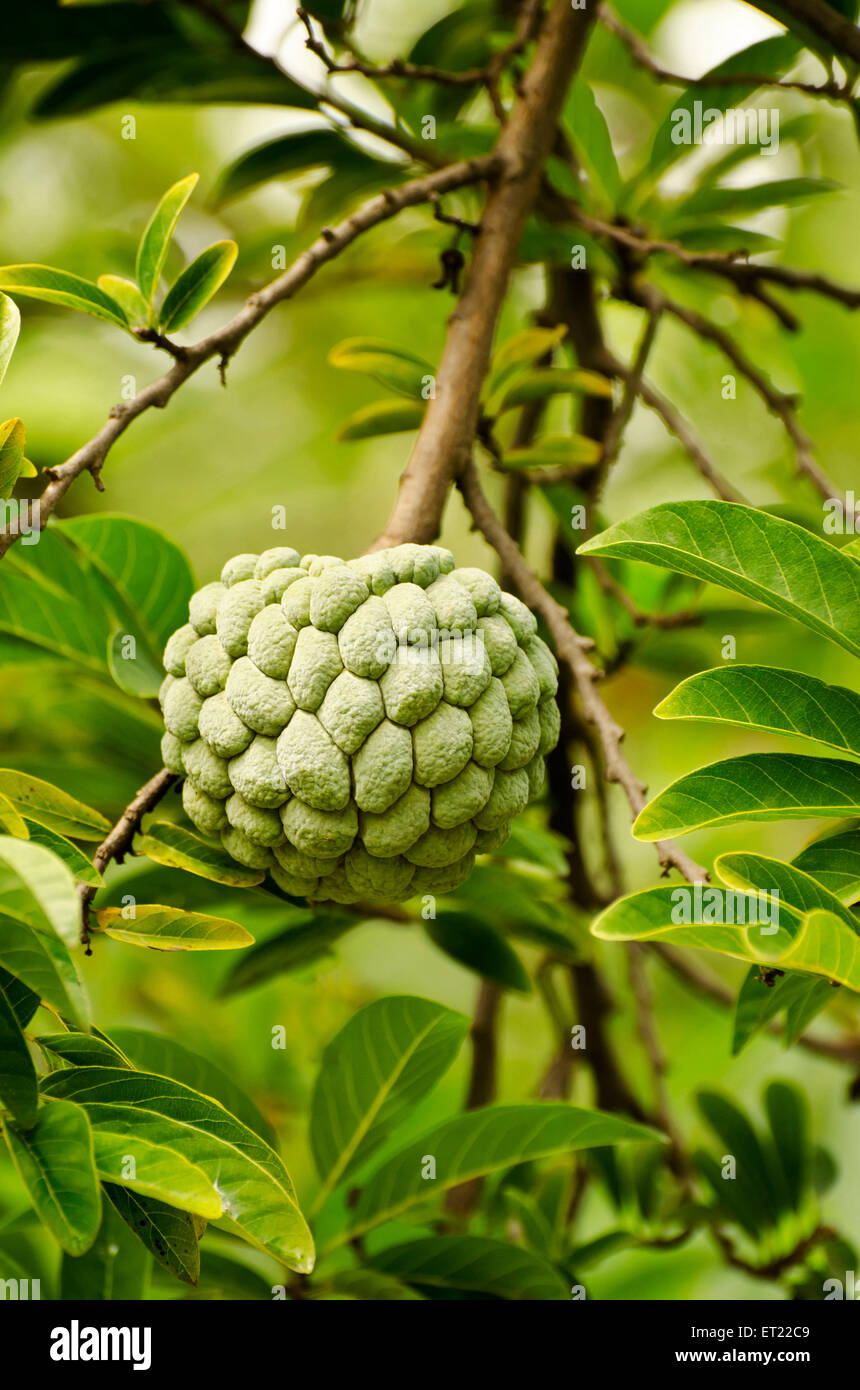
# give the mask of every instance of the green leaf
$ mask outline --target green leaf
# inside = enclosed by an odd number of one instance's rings
[[[187,1284],[197,1285],[200,1271],[200,1251],[198,1241],[198,1225],[191,1214],[150,1197],[146,1197],[114,1184],[104,1183],[104,1193],[118,1214],[150,1253],[170,1274]]]
[[[7,1005],[12,1011],[22,1031],[27,1027],[40,1005],[39,996],[32,990],[5,970],[0,967],[0,991]]]
[[[784,1036],[785,1046],[789,1047],[797,1041],[808,1025],[832,1000],[835,994],[831,980],[794,974],[786,977],[790,979],[805,979],[808,987],[804,990],[798,990],[793,997],[787,999],[785,1014],[785,1031]]]
[[[143,312],[142,322],[148,324],[151,318],[153,299],[158,289],[164,265],[179,218],[198,180],[198,174],[192,173],[171,186],[159,201],[144,230],[137,251],[135,272],[139,288],[139,295]]]
[[[796,973],[780,976],[768,984],[762,976],[762,969],[758,964],[750,967],[741,986],[736,1003],[733,1026],[732,1055],[738,1055],[750,1040],[779,1014],[787,1010],[799,1000],[808,1000],[811,994],[818,991],[821,985],[820,981],[807,975]]]
[[[558,367],[533,369],[517,377],[500,391],[498,400],[488,401],[487,412],[493,416],[534,401],[547,399],[556,395],[581,393],[612,399],[612,385],[608,378],[596,372],[583,369],[570,369]]]
[[[41,932],[54,934],[72,948],[79,943],[81,925],[80,904],[74,879],[69,869],[57,856],[37,843],[0,835],[0,900],[3,911],[22,919]]]
[[[548,356],[564,337],[567,331],[565,324],[549,328],[536,327],[527,329],[507,339],[494,354],[486,392],[487,398],[492,398],[515,372],[531,366],[543,357]]]
[[[257,1107],[219,1066],[176,1041],[144,1029],[123,1026],[111,1029],[111,1040],[137,1069],[170,1077],[216,1100],[247,1127],[255,1132],[272,1148],[277,1148],[276,1134]]]
[[[37,1125],[25,1132],[9,1122],[4,1126],[8,1148],[16,1168],[27,1189],[39,1217],[64,1250],[73,1255],[80,1255],[90,1248],[97,1235],[101,1214],[100,1189],[94,1166],[93,1138],[86,1112],[77,1105],[64,1100],[51,1100],[40,1109]]]
[[[502,468],[517,471],[530,468],[568,468],[594,465],[602,456],[602,446],[596,441],[581,435],[573,433],[568,435],[541,435],[530,445],[506,450],[499,462]]]
[[[328,362],[334,367],[370,375],[384,386],[409,399],[420,399],[424,378],[434,376],[435,368],[422,357],[381,339],[369,338],[351,338],[342,341],[329,351]]]
[[[765,39],[735,53],[717,65],[673,103],[667,116],[656,131],[645,171],[647,186],[651,186],[667,167],[696,147],[672,138],[683,132],[678,113],[683,112],[692,115],[695,103],[700,101],[703,110],[713,107],[726,111],[757,89],[755,83],[740,82],[736,85],[719,85],[708,87],[706,78],[711,75],[758,74],[775,77],[787,70],[797,58],[800,46],[794,36],[786,34]]]
[[[654,710],[659,718],[709,721],[808,738],[860,757],[860,696],[845,687],[828,684],[816,678],[786,669],[740,664],[696,673],[676,687]]]
[[[4,795],[0,794],[0,833],[9,835],[19,838],[27,839],[31,838],[27,823],[17,810],[9,798]]]
[[[736,1159],[742,1187],[755,1201],[761,1226],[775,1224],[782,1209],[781,1194],[774,1190],[768,1163],[758,1135],[743,1111],[728,1098],[718,1093],[700,1092],[697,1098],[699,1109],[724,1146],[724,1150]]]
[[[579,553],[621,556],[668,568],[740,593],[794,619],[860,656],[860,566],[819,537],[790,522],[742,505],[717,501],[688,501],[662,504],[610,528],[579,547]]]
[[[224,240],[213,244],[202,252],[185,268],[169,290],[162,305],[159,317],[161,331],[168,333],[184,327],[211,299],[227,278],[235,262],[238,252],[238,245],[233,240]]]
[[[596,101],[592,88],[580,77],[572,84],[564,112],[565,126],[588,177],[590,185],[605,210],[615,209],[621,192],[621,179],[610,135],[605,118]]]
[[[777,930],[762,924],[734,925],[737,896],[734,891],[708,887],[701,890],[706,912],[713,912],[715,919],[687,921],[677,915],[683,905],[678,896],[693,890],[660,886],[617,900],[597,918],[590,929],[594,935],[607,941],[652,940],[708,950],[785,970],[795,970],[826,977],[860,992],[860,938],[840,917],[820,908],[798,919],[795,909],[782,905]]]
[[[137,285],[127,278],[108,273],[98,276],[97,286],[111,297],[121,308],[129,326],[144,326],[147,321],[147,305]]]
[[[765,1107],[773,1139],[773,1149],[783,1173],[787,1192],[792,1206],[796,1210],[800,1210],[805,1195],[808,1178],[808,1117],[803,1097],[797,1087],[780,1081],[771,1081],[766,1088],[764,1095]]]
[[[69,69],[39,97],[33,113],[42,119],[77,115],[114,102],[224,105],[237,103],[317,109],[317,98],[294,82],[267,58],[248,49],[196,47],[176,30],[149,42],[133,42],[134,31],[105,54],[97,50]]]
[[[10,497],[15,485],[23,471],[26,436],[24,425],[20,418],[14,417],[0,423],[0,498],[6,499]]]
[[[20,331],[20,312],[16,304],[4,294],[0,294],[0,384],[4,380]]]
[[[221,988],[221,994],[227,997],[269,981],[277,975],[298,969],[328,954],[331,946],[348,931],[360,924],[360,919],[353,915],[334,909],[298,909],[293,916],[290,925],[283,931],[256,946],[243,955],[227,976]]]
[[[16,546],[6,557],[0,577],[0,630],[22,642],[77,661],[89,670],[105,673],[108,636],[116,624],[116,615],[110,604],[106,586],[82,555],[76,553],[63,534],[64,523],[41,530],[37,546]]]
[[[24,818],[23,823],[30,843],[43,846],[66,864],[76,881],[98,888],[103,884],[102,876],[83,852],[67,838],[29,818]],[[2,812],[0,812],[0,821],[2,821]]]
[[[34,1065],[26,1041],[12,1005],[0,988],[0,1103],[10,1111],[15,1121],[24,1129],[30,1129],[36,1122],[38,1103],[38,1084]]]
[[[378,171],[394,180],[400,169],[400,165],[376,159],[344,137],[342,133],[331,128],[290,132],[259,144],[246,151],[222,171],[212,196],[215,205],[219,206],[269,181],[307,172],[312,169],[329,168],[338,182],[347,182],[362,172]]]
[[[419,428],[424,416],[425,406],[419,402],[381,400],[370,404],[353,413],[338,430],[337,439],[342,442],[413,430]]]
[[[27,296],[77,310],[127,329],[128,325],[121,305],[97,285],[81,277],[59,269],[37,264],[28,263],[0,267],[0,287]]]
[[[216,1102],[175,1081],[147,1073],[94,1067],[56,1072],[43,1084],[46,1093],[76,1100],[86,1108],[93,1128],[97,1165],[102,1178],[211,1218],[224,1216],[251,1241],[293,1269],[308,1273],[313,1265],[313,1241],[298,1205],[290,1177],[276,1152]],[[138,1154],[136,1178],[129,1178],[123,1170],[123,1155]],[[191,1202],[182,1193],[188,1173],[196,1177],[196,1191]]]
[[[166,951],[209,950],[226,950],[237,949],[253,943],[254,937],[241,925],[229,920],[160,905],[137,905],[134,910],[134,918],[126,919],[124,908],[108,907],[97,912],[98,928],[114,939],[130,944]]]
[[[437,947],[462,965],[501,987],[527,993],[531,992],[531,981],[518,955],[499,932],[473,915],[452,909],[439,910],[436,919],[424,921],[425,930]]]
[[[548,1262],[529,1250],[494,1239],[476,1235],[443,1235],[424,1238],[389,1247],[370,1256],[371,1267],[420,1286],[485,1293],[497,1298],[520,1300],[560,1301],[570,1297],[566,1281]]]
[[[146,1297],[151,1261],[150,1255],[129,1229],[110,1202],[104,1202],[102,1209],[102,1221],[94,1243],[87,1253],[78,1257],[65,1256],[62,1261],[60,1276],[60,1296],[62,1300],[100,1302],[111,1301],[138,1302]]]
[[[691,219],[706,216],[714,216],[725,220],[737,216],[746,217],[768,208],[787,206],[808,200],[817,194],[833,191],[840,186],[832,180],[797,177],[740,187],[701,189],[682,199],[667,218],[661,219],[661,229],[668,234],[675,234]]]
[[[375,1151],[400,1120],[431,1090],[453,1062],[470,1024],[465,1016],[426,999],[410,996],[392,996],[375,1001],[356,1013],[325,1049],[311,1102],[310,1143],[323,1184],[316,1205]]]
[[[158,822],[148,826],[146,833],[136,844],[136,852],[164,866],[183,869],[202,878],[231,886],[252,887],[262,882],[265,876],[264,871],[248,869],[240,865],[218,845],[207,841],[184,827],[168,822]]]
[[[112,635],[108,645],[107,662],[108,670],[119,688],[125,693],[141,699],[155,698],[164,679],[163,666],[152,663],[145,652],[138,651],[136,638],[118,629]]]
[[[24,817],[62,835],[85,840],[102,840],[110,828],[110,824],[102,815],[51,784],[40,779],[12,769],[0,769],[0,794],[8,798]]]
[[[127,631],[144,648],[139,657],[163,679],[161,660],[165,644],[172,633],[187,621],[188,602],[195,589],[194,577],[184,552],[158,528],[132,518],[106,513],[75,518],[62,524],[63,534],[106,582],[105,588],[116,615],[111,621],[112,637],[119,620],[127,624]]]
[[[765,753],[741,756],[714,763],[680,777],[650,801],[635,820],[632,833],[640,840],[653,841],[703,828],[752,821],[776,821],[822,817],[855,817],[860,815],[860,766],[845,761],[792,754]]]
[[[741,852],[731,852],[718,857],[715,862],[715,872],[727,886],[749,892],[778,893],[781,907],[789,906],[801,914],[820,908],[833,912],[852,930],[860,930],[860,923],[840,901],[815,879],[795,866],[761,854]]]
[[[618,1117],[565,1104],[537,1103],[491,1106],[462,1114],[412,1141],[382,1165],[367,1182],[351,1212],[349,1229],[338,1240],[350,1238],[382,1222],[397,1219],[413,1206],[473,1178],[531,1160],[615,1143],[658,1140],[660,1136],[653,1130]],[[433,1155],[436,1167],[435,1179],[426,1181],[422,1174],[425,1155]]]
[[[83,984],[66,946],[54,933],[40,930],[24,921],[8,915],[4,911],[0,913],[0,966],[69,1022],[82,1029],[89,1027],[89,1007]]]
[[[327,1286],[338,1294],[361,1301],[422,1301],[422,1296],[403,1282],[374,1268],[361,1267],[345,1269],[334,1272],[327,1281]]]
[[[795,867],[816,878],[843,902],[850,906],[860,900],[860,828],[852,827],[835,833],[829,832],[808,844],[792,861]]]
[[[38,1036],[35,1041],[43,1052],[46,1051],[70,1065],[78,1067],[95,1066],[105,1066],[129,1068],[132,1063],[106,1038],[93,1033],[65,1032]]]

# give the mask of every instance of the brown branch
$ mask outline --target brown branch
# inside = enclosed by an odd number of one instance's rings
[[[471,461],[457,481],[466,504],[478,528],[500,557],[507,573],[513,576],[517,589],[526,605],[543,617],[560,657],[571,672],[587,721],[595,728],[603,750],[606,779],[622,786],[634,818],[645,804],[647,789],[636,776],[621,751],[624,731],[615,721],[596,690],[596,682],[601,674],[585,654],[591,643],[575,632],[566,611],[547,591],[529,566],[515,542],[496,516],[481,488],[475,468]],[[707,872],[671,841],[660,841],[655,846],[665,875],[674,866],[691,882],[708,880]]]
[[[538,194],[543,163],[552,148],[563,100],[581,55],[593,15],[587,10],[573,10],[568,0],[556,0],[539,34],[534,58],[522,83],[522,92],[495,147],[503,170],[488,196],[463,293],[451,319],[437,375],[436,395],[429,403],[388,524],[376,544],[377,549],[407,541],[428,542],[436,537],[452,482],[468,462],[480,417],[482,383],[488,369],[494,331],[518,253],[525,222]]]
[[[618,408],[610,418],[604,437],[603,452],[601,460],[601,475],[605,476],[618,456],[626,429],[634,410],[637,397],[641,395],[645,367],[653,346],[659,324],[661,310],[659,306],[649,312],[633,365],[626,375],[623,396]]]
[[[152,408],[164,408],[181,385],[205,363],[215,357],[223,364],[231,359],[250,332],[262,321],[274,306],[293,297],[324,265],[335,258],[364,232],[389,219],[406,208],[429,201],[434,195],[494,177],[501,167],[500,157],[492,155],[452,165],[370,198],[348,218],[323,232],[280,276],[248,299],[242,309],[227,323],[206,338],[183,350],[183,355],[164,376],[142,389],[132,400],[114,407],[103,428],[71,457],[51,470],[51,481],[40,497],[40,524],[43,528],[76,478],[88,470],[97,478],[114,443],[137,417]],[[0,558],[18,537],[7,528],[0,533]]]
[[[652,1071],[656,1103],[656,1113],[659,1123],[671,1142],[673,1166],[689,1197],[693,1192],[693,1178],[690,1160],[681,1132],[674,1118],[665,1081],[668,1065],[656,1025],[654,993],[648,976],[644,949],[636,942],[630,942],[628,952],[628,965],[638,1031]]]
[[[482,980],[470,1033],[472,1049],[472,1064],[465,1108],[471,1110],[490,1104],[495,1099],[497,1088],[497,1029],[503,994],[501,987],[487,980]],[[467,1216],[477,1205],[483,1185],[483,1178],[475,1178],[451,1188],[446,1195],[445,1204],[446,1210],[461,1218]]]
[[[605,2],[598,7],[598,18],[605,28],[619,39],[636,62],[650,72],[656,80],[680,87],[697,87],[712,88],[745,85],[797,91],[813,96],[845,101],[851,100],[852,83],[841,84],[834,79],[822,84],[778,79],[763,73],[714,73],[696,77],[680,75],[664,68],[653,56],[639,35],[627,26]]]
[[[101,874],[112,860],[121,863],[125,855],[129,851],[143,816],[154,808],[177,779],[175,775],[163,768],[148,781],[138,792],[104,840],[98,847],[93,858],[94,867]],[[81,942],[86,948],[86,954],[90,955],[90,908],[97,891],[97,887],[85,884],[78,887],[81,906]]]
[[[860,63],[860,30],[825,0],[781,0],[782,9],[822,38],[838,52],[848,58],[854,63]]]

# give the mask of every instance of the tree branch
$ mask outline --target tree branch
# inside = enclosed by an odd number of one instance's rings
[[[502,525],[482,491],[474,465],[470,462],[457,481],[465,502],[478,528],[500,557],[506,572],[512,575],[523,601],[543,617],[560,657],[571,672],[586,718],[597,732],[604,753],[607,781],[621,783],[634,818],[645,804],[647,789],[636,776],[620,750],[625,731],[616,723],[594,687],[601,674],[585,654],[590,643],[574,631],[566,611],[547,591],[530,568],[515,542]],[[655,846],[665,875],[674,866],[691,882],[708,880],[707,870],[694,863],[673,841],[660,841]]]
[[[392,190],[386,190],[364,202],[350,217],[330,228],[324,228],[317,240],[275,280],[249,298],[237,315],[208,337],[186,348],[167,373],[141,390],[131,401],[114,407],[102,429],[65,462],[50,470],[50,483],[40,497],[40,529],[47,522],[76,478],[88,470],[97,479],[111,448],[134,420],[150,408],[165,408],[177,390],[208,361],[217,358],[223,366],[234,355],[248,335],[276,305],[294,296],[323,266],[343,252],[358,236],[407,208],[432,200],[434,195],[495,177],[503,163],[497,154],[450,165]],[[7,528],[0,533],[0,558],[10,548],[18,536]]]
[[[479,422],[481,389],[489,364],[494,331],[518,252],[523,229],[538,193],[543,163],[554,142],[559,114],[594,16],[589,10],[573,10],[568,0],[556,0],[538,38],[535,56],[522,85],[522,92],[495,147],[503,170],[487,199],[474,253],[462,295],[451,320],[437,376],[436,396],[429,403],[388,524],[374,547],[379,549],[406,541],[429,542],[436,537],[452,482],[468,463]]]

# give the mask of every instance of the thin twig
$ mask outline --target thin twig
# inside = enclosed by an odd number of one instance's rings
[[[645,804],[647,789],[635,774],[621,751],[624,730],[617,724],[595,689],[600,673],[585,654],[591,643],[575,632],[566,611],[545,589],[494,512],[482,490],[474,464],[470,462],[457,481],[475,523],[490,545],[497,551],[507,572],[514,577],[517,589],[526,604],[543,617],[560,657],[570,670],[587,720],[596,730],[603,750],[606,780],[622,785],[634,818]],[[656,848],[664,875],[674,866],[691,882],[706,881],[709,874],[671,841],[659,841]]]

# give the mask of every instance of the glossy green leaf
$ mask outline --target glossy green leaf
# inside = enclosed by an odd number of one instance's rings
[[[477,1235],[441,1235],[424,1238],[387,1248],[370,1256],[371,1267],[419,1286],[479,1292],[498,1298],[520,1300],[561,1301],[570,1297],[566,1280],[547,1261],[531,1251],[494,1239]]]
[[[424,417],[425,405],[419,402],[381,400],[361,408],[350,416],[338,430],[337,439],[343,442],[418,429]]]
[[[276,1135],[257,1107],[220,1067],[176,1041],[145,1029],[121,1026],[111,1029],[111,1039],[137,1069],[166,1076],[182,1083],[216,1100],[273,1148],[277,1147]]]
[[[728,887],[750,892],[778,894],[780,907],[788,906],[801,914],[820,908],[833,912],[854,930],[860,928],[860,924],[846,906],[817,880],[797,867],[762,854],[743,852],[730,852],[717,857],[714,865],[715,873]]]
[[[50,1100],[41,1107],[36,1126],[25,1131],[10,1123],[4,1126],[8,1148],[40,1219],[66,1252],[79,1256],[91,1246],[98,1232],[101,1214],[101,1196],[94,1164],[93,1138],[86,1112],[77,1105],[65,1100]]]
[[[857,817],[860,813],[860,766],[846,761],[790,754],[765,753],[741,756],[714,763],[680,777],[650,801],[636,819],[632,832],[640,840],[653,841],[708,827],[755,821],[777,821],[823,817]]]
[[[567,435],[546,435],[537,437],[531,445],[505,450],[498,464],[506,470],[520,470],[532,468],[569,468],[594,465],[602,457],[602,446],[596,441],[582,435],[574,433]]]
[[[87,1109],[93,1129],[97,1164],[101,1177],[209,1218],[225,1215],[246,1237],[292,1268],[307,1273],[313,1266],[313,1241],[298,1205],[290,1177],[276,1152],[218,1103],[173,1080],[144,1072],[95,1067],[56,1072],[43,1084],[46,1093],[75,1100]],[[124,1172],[123,1155],[138,1154],[135,1178]],[[181,1192],[193,1173],[196,1189],[190,1201]]]
[[[530,370],[514,378],[509,385],[502,388],[497,397],[488,401],[487,410],[489,414],[495,415],[516,407],[562,394],[586,394],[612,399],[612,387],[609,379],[596,372],[577,368],[548,367]]]
[[[423,1296],[398,1279],[375,1268],[361,1266],[337,1271],[330,1276],[324,1286],[345,1298],[363,1301],[422,1301]]]
[[[369,1157],[401,1119],[431,1090],[453,1062],[470,1025],[466,1016],[428,1000],[411,996],[391,996],[374,1002],[358,1011],[325,1049],[311,1102],[310,1143],[323,1185],[316,1204]]]
[[[34,1064],[13,1007],[0,988],[0,1105],[10,1111],[15,1122],[24,1129],[29,1129],[35,1124],[38,1105],[38,1085]]]
[[[26,1029],[40,1005],[39,995],[4,969],[0,968],[0,992],[6,1004],[12,1011],[21,1029]]]
[[[74,844],[58,832],[25,817],[23,821],[30,842],[44,847],[65,863],[76,881],[98,888],[103,884],[102,876],[83,852]]]
[[[22,919],[38,930],[48,934],[54,933],[69,946],[73,947],[79,943],[81,925],[80,904],[74,879],[68,867],[53,853],[32,841],[0,835],[0,901],[3,911]]]
[[[103,1192],[118,1214],[159,1264],[180,1281],[193,1285],[197,1284],[200,1271],[200,1250],[198,1240],[198,1218],[165,1203],[113,1184],[104,1183]]]
[[[0,384],[4,379],[19,335],[21,319],[19,310],[16,304],[4,294],[0,294]]]
[[[37,545],[17,545],[5,557],[0,578],[0,632],[56,656],[66,657],[101,675],[105,673],[108,636],[116,624],[116,614],[109,602],[105,584],[81,556],[76,553],[63,534],[64,523],[41,530]]]
[[[170,187],[160,200],[145,228],[138,245],[135,270],[143,313],[142,323],[149,323],[153,299],[158,289],[164,265],[179,218],[198,180],[198,174],[192,173]]]
[[[860,828],[854,827],[833,833],[829,832],[811,841],[792,861],[797,868],[815,877],[844,903],[850,906],[860,901]]]
[[[669,235],[675,234],[689,219],[707,216],[725,219],[736,217],[743,218],[773,207],[783,207],[807,201],[818,194],[831,192],[840,186],[832,180],[798,177],[758,183],[749,186],[700,189],[681,200],[671,216],[661,221],[661,228]]]
[[[393,177],[399,166],[391,162],[377,160],[332,128],[293,131],[258,144],[243,153],[221,172],[213,196],[213,202],[219,206],[269,181],[304,173],[311,169],[330,168],[337,179],[344,180],[360,171],[376,169]]]
[[[749,1041],[781,1013],[786,1014],[801,1007],[805,1015],[812,1009],[816,1013],[830,1001],[832,990],[828,983],[808,975],[797,973],[786,974],[767,981],[760,965],[753,965],[749,970],[741,986],[736,1003],[733,1025],[732,1054],[737,1056]],[[810,1014],[804,1018],[804,1025],[815,1014]]]
[[[84,840],[103,840],[111,825],[103,815],[46,781],[16,770],[0,768],[0,794],[8,798],[25,818],[62,835]]]
[[[565,127],[588,177],[590,186],[601,205],[610,212],[617,204],[621,191],[621,179],[606,119],[597,103],[591,86],[582,78],[578,78],[571,86],[564,112]]]
[[[243,926],[230,920],[160,905],[136,905],[133,918],[126,918],[124,908],[111,907],[100,910],[96,915],[99,929],[112,938],[130,944],[165,951],[180,951],[233,950],[252,944],[255,939]]]
[[[124,1222],[110,1201],[102,1203],[102,1221],[94,1243],[84,1255],[77,1257],[63,1256],[60,1274],[60,1296],[62,1300],[97,1302],[120,1301],[135,1304],[146,1297],[152,1260],[149,1253]]]
[[[82,1029],[89,1027],[89,1006],[82,981],[66,946],[53,931],[40,930],[24,921],[6,914],[5,910],[0,913],[0,966],[72,1024]]]
[[[92,1033],[67,1032],[39,1035],[35,1040],[42,1051],[47,1052],[71,1066],[81,1067],[92,1066],[109,1066],[127,1068],[131,1066],[130,1061],[106,1037],[98,1035],[95,1029]]]
[[[412,1207],[468,1180],[530,1160],[616,1143],[659,1140],[656,1131],[618,1117],[565,1104],[535,1103],[518,1105],[495,1105],[461,1114],[412,1141],[378,1168],[363,1188],[351,1213],[346,1239],[385,1221],[397,1219]],[[435,1179],[424,1179],[425,1157],[429,1155],[435,1160]]]
[[[726,723],[742,727],[805,737],[860,757],[860,696],[851,690],[791,670],[754,665],[733,664],[695,674],[676,687],[654,710],[659,718],[695,720]]]
[[[688,501],[662,504],[614,526],[584,543],[578,552],[639,560],[683,573],[740,593],[794,619],[860,656],[860,567],[825,540],[792,523],[743,505],[718,501]]]
[[[233,240],[224,240],[213,244],[202,252],[185,268],[169,290],[162,305],[159,316],[161,330],[167,334],[186,326],[215,294],[230,274],[238,253],[238,246]]]
[[[17,416],[0,423],[0,498],[9,498],[24,468],[24,450],[26,442],[26,432],[22,421]]]
[[[452,909],[443,909],[438,912],[436,918],[423,922],[428,935],[438,948],[462,965],[501,987],[527,993],[531,991],[531,981],[519,957],[502,935],[491,926],[473,915]]]
[[[12,292],[77,310],[125,328],[129,327],[123,309],[110,295],[88,280],[60,269],[37,264],[18,264],[0,267],[0,287]]]
[[[179,868],[206,879],[231,886],[251,887],[263,882],[265,872],[247,868],[239,864],[219,846],[206,840],[184,827],[168,822],[157,822],[148,826],[146,832],[136,845],[136,851],[157,863],[170,867]]]
[[[425,378],[434,376],[435,368],[421,356],[381,339],[369,338],[351,338],[342,341],[329,351],[328,360],[333,367],[370,375],[382,385],[409,399],[420,400]]]

